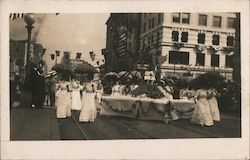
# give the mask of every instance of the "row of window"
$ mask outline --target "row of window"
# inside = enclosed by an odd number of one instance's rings
[[[198,44],[205,44],[205,39],[206,35],[204,33],[200,33],[198,34],[198,38],[197,40]],[[218,35],[213,35],[212,38],[212,45],[219,45],[220,43],[220,36]],[[172,41],[174,42],[178,42],[179,40],[179,32],[177,31],[172,31]],[[188,42],[188,32],[181,32],[181,42]],[[227,46],[234,46],[234,37],[232,36],[227,36]]]
[[[171,51],[169,51],[169,64],[178,64],[189,65],[189,52]],[[199,66],[204,66],[205,64],[205,54],[201,53],[197,53],[196,60],[196,65]],[[211,66],[214,67],[219,67],[219,55],[215,54],[212,54],[211,57]],[[226,61],[225,66],[228,67],[233,67],[233,57],[228,55],[226,55]]]
[[[189,24],[190,22],[190,13],[173,13],[172,16],[172,21],[176,23]],[[220,16],[213,16],[213,20],[212,25],[214,27],[221,27],[222,25],[222,17]],[[199,14],[199,18],[198,22],[200,26],[207,26],[207,17],[209,17],[205,14]],[[235,28],[235,18],[227,17],[227,27],[230,28]]]
[[[157,32],[157,33],[156,37],[157,35],[156,40],[155,42],[154,38],[154,34],[152,34],[152,35],[147,37],[147,43],[148,45],[146,46],[156,45],[154,44],[158,45],[160,41],[160,32]],[[143,44],[143,49],[146,45],[146,38],[142,40],[144,41],[142,42]]]
[[[205,44],[206,35],[204,33],[200,33],[198,34],[197,43],[200,44]],[[220,36],[218,35],[213,35],[212,38],[212,45],[219,45],[220,43]],[[179,32],[177,31],[172,31],[172,42],[179,42]],[[188,42],[188,32],[181,32],[181,37],[180,41],[186,43]],[[227,46],[234,46],[234,42],[235,40],[233,36],[227,36]],[[147,41],[148,46],[155,44],[154,37],[153,33],[151,36],[148,36]],[[157,44],[159,43],[160,39],[160,34],[161,33],[157,32],[156,43]],[[143,45],[145,48],[146,40],[146,39],[143,39]]]
[[[148,27],[147,28],[147,23],[145,22],[144,21],[143,28],[143,32],[144,34],[147,30],[148,29],[149,30],[154,28],[156,23],[155,20],[155,19],[153,16],[152,18],[148,20]],[[161,20],[162,22],[161,17],[161,13],[158,13],[158,17],[157,15],[158,18],[157,25],[161,24]]]

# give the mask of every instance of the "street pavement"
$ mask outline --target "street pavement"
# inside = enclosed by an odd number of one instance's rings
[[[211,127],[203,127],[192,124],[189,119],[184,119],[170,122],[168,125],[161,121],[145,120],[139,120],[130,118],[110,116],[102,116],[98,115],[94,123],[89,122],[87,123],[80,123],[78,120],[80,111],[73,111],[71,118],[61,119],[56,119],[56,112],[55,108],[46,107],[41,109],[29,108],[20,108],[16,107],[11,110],[11,120],[10,124],[11,130],[11,140],[84,140],[105,140],[128,139],[165,139],[188,138],[232,138],[241,137],[241,121],[240,117],[232,114],[221,113],[221,121],[216,123]]]
[[[56,110],[53,108],[45,107],[40,109],[23,107],[15,107],[11,109],[10,122],[10,140],[59,140],[61,139],[59,130],[58,123],[56,116]]]

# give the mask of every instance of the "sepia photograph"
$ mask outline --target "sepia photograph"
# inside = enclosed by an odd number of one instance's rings
[[[11,13],[9,18],[10,24],[10,105],[11,140],[92,140],[127,139],[156,139],[179,138],[234,138],[241,137],[240,42],[240,13],[197,13],[175,12],[173,13],[126,13],[86,14],[61,14]],[[92,20],[86,21],[87,16]]]
[[[5,95],[9,103],[7,108],[9,114],[8,123],[9,129],[4,131],[9,133],[9,143],[16,144],[20,147],[22,142],[43,143],[60,146],[69,144],[79,149],[76,144],[81,143],[85,148],[90,143],[99,143],[102,148],[115,142],[120,142],[123,149],[123,143],[129,143],[132,149],[140,144],[152,147],[157,146],[148,144],[149,141],[163,142],[162,146],[171,141],[177,143],[181,140],[195,143],[208,141],[223,145],[220,141],[235,141],[246,137],[242,130],[249,134],[249,129],[244,129],[243,121],[247,124],[243,111],[249,111],[248,102],[243,102],[244,97],[243,93],[248,93],[248,78],[249,67],[243,69],[249,62],[249,57],[242,61],[246,51],[242,46],[245,42],[242,37],[245,30],[242,26],[244,19],[242,11],[190,11],[182,10],[170,11],[166,10],[137,12],[126,12],[122,10],[113,12],[74,12],[67,13],[58,11],[52,12],[27,12],[11,11],[7,14],[8,18],[8,51],[6,55],[8,71],[8,81],[0,86],[8,84],[9,94]],[[141,157],[141,150],[136,158],[147,159],[150,157]],[[89,151],[94,149],[96,145],[90,145]],[[197,155],[196,159],[205,159],[201,155]],[[138,142],[134,147],[130,140]],[[115,160],[122,158],[114,155]],[[119,149],[118,145],[112,147]],[[244,160],[248,154],[243,155]],[[126,156],[121,159],[131,158]]]

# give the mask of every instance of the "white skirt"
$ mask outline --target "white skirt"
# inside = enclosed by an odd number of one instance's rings
[[[81,110],[82,106],[80,94],[79,90],[73,90],[71,94],[72,96],[72,100],[71,109],[74,110]]]
[[[82,122],[86,122],[91,121],[89,122],[94,122],[95,119],[97,114],[97,111],[95,103],[95,95],[94,93],[90,93],[86,92],[88,93],[84,93],[82,99],[82,107],[81,112],[79,117],[79,121]]]
[[[70,117],[71,115],[71,104],[70,93],[65,90],[60,90],[56,95],[55,106],[56,104],[56,110],[57,108],[56,112],[57,118],[63,118]]]

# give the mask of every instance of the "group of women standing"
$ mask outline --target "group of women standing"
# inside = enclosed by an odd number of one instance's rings
[[[71,111],[74,110],[79,110],[80,112],[79,121],[82,122],[94,122],[95,119],[97,114],[97,110],[95,102],[95,97],[97,93],[96,86],[95,83],[88,80],[87,82],[82,85],[78,84],[80,83],[76,81],[69,82],[65,81],[60,81],[56,95],[56,104],[55,102],[57,109],[57,118],[62,118],[71,117]],[[98,93],[101,93],[100,90]]]
[[[220,115],[217,101],[216,97],[218,94],[216,90],[214,89],[209,89],[207,90],[203,88],[198,90],[197,91],[195,96],[196,106],[194,112],[192,116],[191,121],[193,123],[198,124],[202,126],[210,126],[214,125],[214,121],[220,121]]]

